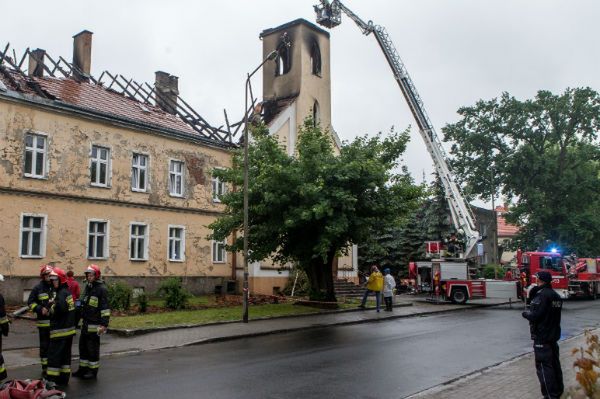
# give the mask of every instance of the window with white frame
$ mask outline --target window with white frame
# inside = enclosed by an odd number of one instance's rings
[[[170,261],[183,261],[185,258],[185,231],[184,227],[180,226],[169,226],[169,251],[168,256]]]
[[[145,192],[147,189],[148,161],[148,155],[134,153],[132,159],[132,167],[131,182],[133,191]]]
[[[24,170],[24,174],[26,177],[37,178],[42,178],[46,177],[47,147],[47,138],[44,136],[36,134],[26,134],[25,139],[25,151]]]
[[[215,263],[225,263],[226,261],[226,253],[225,248],[226,244],[226,240],[218,241],[213,239],[212,244],[212,262]]]
[[[110,149],[103,147],[92,145],[90,169],[91,183],[94,186],[105,187],[109,187],[110,169]]]
[[[148,227],[146,224],[138,223],[132,223],[130,226],[130,260],[147,260],[148,248]]]
[[[104,259],[108,258],[108,222],[104,220],[90,220],[88,223],[88,244],[87,253],[88,259]]]
[[[21,217],[20,253],[21,258],[43,258],[45,255],[46,229],[46,216],[44,215],[23,214]]]
[[[220,178],[216,176],[212,176],[212,194],[213,202],[221,202],[220,198],[226,191],[226,186],[224,182],[222,182]]]
[[[183,196],[183,186],[184,162],[175,160],[170,160],[169,167],[169,191],[170,195],[175,196]]]

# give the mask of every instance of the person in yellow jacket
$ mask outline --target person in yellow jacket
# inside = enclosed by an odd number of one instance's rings
[[[371,273],[368,279],[366,288],[367,288],[362,299],[362,303],[358,307],[365,308],[366,301],[368,296],[371,292],[375,294],[376,300],[376,308],[377,312],[380,312],[381,293],[383,289],[383,276],[376,265],[371,266]]]

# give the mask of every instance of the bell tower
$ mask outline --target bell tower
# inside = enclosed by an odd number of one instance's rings
[[[297,127],[304,123],[306,117],[311,116],[323,129],[331,131],[331,89],[330,66],[330,36],[328,32],[303,19],[298,19],[271,29],[265,30],[259,35],[263,42],[263,57],[265,58],[274,50],[280,52],[275,61],[266,63],[263,68],[263,99],[265,120],[273,135],[277,135],[280,143],[291,154],[294,150],[297,140]],[[283,34],[287,34],[290,46],[284,46]]]

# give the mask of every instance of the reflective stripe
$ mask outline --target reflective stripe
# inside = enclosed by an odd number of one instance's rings
[[[75,334],[76,332],[74,327],[70,327],[72,328],[59,329],[50,331],[50,337],[51,339],[56,338],[60,338],[70,336]]]
[[[63,365],[62,367],[61,365],[60,373],[69,373],[71,372],[71,368],[70,365]]]
[[[52,376],[59,376],[60,374],[60,369],[58,368],[52,368],[48,367],[47,372],[46,370],[47,375]]]
[[[0,365],[0,373],[6,372],[5,364],[1,364],[3,365]]]
[[[89,361],[82,359],[80,359],[79,364],[80,367],[88,367],[89,363]]]
[[[38,295],[38,299],[44,301],[42,300],[47,300],[49,299],[49,295],[47,293],[43,293]]]
[[[0,318],[0,324],[4,324],[9,322],[8,318],[6,317],[8,316],[3,316],[5,317]]]
[[[95,325],[91,324],[87,326],[87,332],[90,333],[97,333],[100,326],[101,325]]]
[[[39,327],[50,327],[50,320],[46,320],[42,319],[43,320],[38,320],[36,324],[38,328]]]
[[[33,303],[30,305],[30,309],[33,311],[38,305],[37,303]]]
[[[46,358],[40,358],[40,362],[42,366],[46,366],[48,363],[48,359]]]
[[[111,315],[111,313],[110,309],[104,309],[106,310],[101,310],[101,315],[102,317],[106,317]]]
[[[98,369],[99,367],[99,361],[95,361],[97,362],[89,362],[89,363],[88,367],[92,369]]]

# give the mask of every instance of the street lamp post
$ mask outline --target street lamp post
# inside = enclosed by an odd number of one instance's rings
[[[243,196],[243,232],[244,230],[243,243],[244,271],[243,282],[243,322],[248,324],[248,310],[249,292],[248,279],[249,275],[248,254],[249,221],[248,212],[248,149],[249,145],[248,130],[248,93],[250,85],[250,80],[253,75],[262,68],[264,64],[271,60],[275,60],[279,53],[275,50],[269,53],[259,66],[255,68],[252,72],[247,75],[245,86],[245,105],[244,128],[244,173]]]

